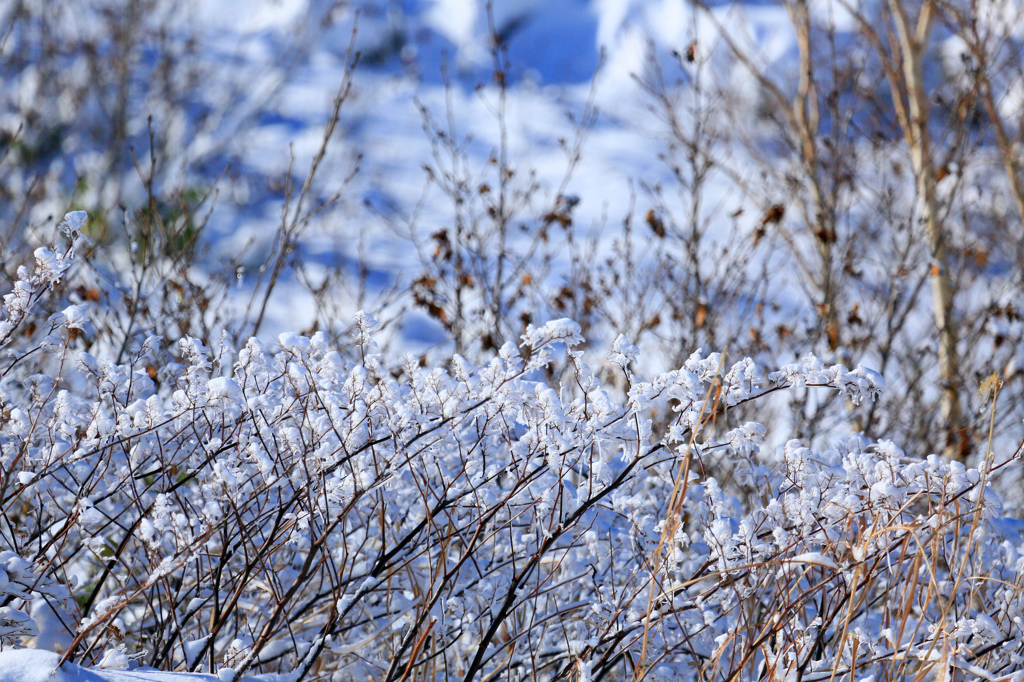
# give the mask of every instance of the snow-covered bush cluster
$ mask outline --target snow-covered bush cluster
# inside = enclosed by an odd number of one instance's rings
[[[399,363],[377,352],[371,316],[357,314],[350,344],[332,349],[322,333],[209,347],[189,336],[169,345],[155,337],[93,356],[80,345],[90,329],[88,304],[47,315],[37,304],[67,271],[84,215],[67,215],[69,246],[37,253],[36,264],[4,300],[0,433],[0,636],[5,647],[34,644],[63,653],[65,659],[118,668],[143,663],[164,669],[287,673],[286,679],[669,679],[692,680],[977,678],[1010,680],[1024,665],[1024,523],[1006,518],[988,482],[1021,453],[992,453],[978,470],[936,457],[910,459],[892,442],[851,437],[814,451],[793,440],[776,449],[766,446],[766,426],[729,421],[765,396],[798,387],[844,395],[855,403],[876,399],[885,383],[873,370],[826,365],[812,356],[765,375],[751,362],[695,351],[680,368],[646,380],[634,374],[638,349],[620,336],[604,358],[584,355],[579,326],[566,319],[532,327],[479,367],[456,355],[448,367],[423,366],[411,355]],[[759,495],[740,500],[704,464],[722,455]],[[593,366],[615,366],[627,384],[623,403],[599,380]],[[673,415],[665,425],[651,421],[663,409]]]
[[[0,671],[56,657],[99,669],[157,669],[304,679],[824,680],[979,679],[1024,682],[1021,425],[1024,414],[1024,5],[1018,0],[563,0],[19,0],[0,4]]]

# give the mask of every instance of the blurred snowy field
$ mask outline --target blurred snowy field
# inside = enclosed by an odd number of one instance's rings
[[[577,317],[595,347],[605,349],[620,331],[637,342],[654,371],[668,369],[697,347],[727,348],[771,366],[792,362],[810,350],[847,367],[864,362],[931,405],[937,349],[927,280],[929,267],[913,173],[889,87],[862,27],[841,0],[812,0],[806,4],[818,62],[816,160],[802,162],[787,109],[799,93],[800,49],[792,3],[772,1],[558,0],[463,0],[96,0],[5,4],[0,16],[13,21],[0,64],[6,107],[0,114],[0,131],[21,146],[0,172],[0,244],[49,243],[56,220],[70,209],[85,209],[111,233],[130,231],[147,199],[146,177],[152,171],[154,193],[170,207],[178,193],[206,198],[197,213],[210,216],[188,275],[201,286],[233,281],[222,317],[251,321],[267,283],[282,224],[295,220],[294,200],[321,148],[339,87],[347,94],[301,211],[325,205],[299,230],[258,331],[267,340],[282,332],[324,330],[340,339],[354,311],[366,309],[382,320],[385,350],[444,360],[461,347],[440,312],[451,314],[453,294],[436,311],[416,283],[458,279],[438,255],[455,222],[494,231],[493,202],[502,164],[508,164],[508,252],[524,260],[535,287],[505,310],[501,342],[519,336],[518,321]],[[937,189],[950,217],[946,225],[960,275],[957,306],[974,337],[963,336],[965,396],[993,371],[1012,377],[1024,364],[1024,322],[1015,317],[1020,284],[1016,247],[1003,234],[1021,234],[996,143],[984,125],[955,118],[972,70],[970,48],[948,23],[936,22],[923,73],[932,97],[937,168],[947,158]],[[992,54],[1010,66],[993,71],[996,111],[1015,135],[1024,89],[1018,49],[1024,37],[1020,0],[988,0],[970,5],[975,25],[1000,38]],[[109,233],[96,241],[112,272],[128,272],[133,256]],[[812,182],[828,188],[832,237],[819,240]],[[486,271],[497,248],[465,240],[460,246]],[[605,308],[597,313],[582,293],[602,286]],[[855,4],[869,18],[885,3],[863,0]],[[669,240],[657,237],[663,217],[675,231]],[[465,196],[442,189],[455,178]],[[698,182],[693,169],[706,162],[709,170]],[[492,53],[495,35],[507,51]],[[471,296],[487,295],[479,280]]]
[[[355,47],[364,56],[355,76],[354,96],[342,111],[342,132],[335,138],[320,181],[325,196],[360,155],[362,168],[340,206],[302,244],[307,264],[357,260],[356,237],[363,240],[361,254],[382,277],[377,282],[389,286],[421,264],[409,241],[422,240],[452,219],[451,200],[429,184],[423,165],[434,161],[419,104],[463,143],[467,163],[481,183],[494,181],[487,161],[498,152],[501,134],[486,9],[483,2],[446,0],[435,2],[341,4],[329,9],[324,2],[268,4],[255,12],[248,3],[209,3],[200,12],[213,51],[248,55],[246,82],[258,84],[252,90],[268,93],[252,114],[256,120],[240,137],[221,130],[196,141],[192,159],[213,148],[240,169],[247,210],[219,216],[220,239],[229,250],[272,235],[279,221],[280,198],[251,190],[255,178],[283,177],[295,151],[294,167],[301,172],[319,146],[332,97],[343,72],[346,51],[356,27]],[[713,28],[697,23],[695,14],[677,2],[641,3],[566,0],[562,2],[496,2],[493,9],[494,28],[508,40],[510,72],[506,126],[508,152],[522,185],[532,175],[540,188],[527,212],[537,215],[555,202],[557,190],[583,199],[575,214],[576,222],[597,233],[628,216],[638,187],[670,180],[669,169],[656,160],[666,141],[652,113],[647,110],[631,74],[642,72],[651,39],[665,47],[714,43]],[[581,162],[564,186],[568,162],[559,140],[572,140],[589,105],[599,109],[596,125],[587,135]],[[783,8],[759,7],[751,15],[767,39],[778,22],[775,50],[787,51]],[[276,312],[276,329],[303,327],[306,322],[291,296]],[[408,332],[413,339],[441,341],[441,332],[418,328]],[[281,66],[281,54],[301,54],[304,45],[309,51]]]
[[[172,156],[161,159],[167,187],[180,184],[217,189],[206,241],[207,262],[244,252],[249,273],[261,266],[280,221],[283,179],[290,171],[299,183],[321,143],[332,100],[343,77],[350,43],[360,54],[360,64],[315,188],[321,200],[332,195],[360,158],[358,173],[335,206],[304,235],[297,248],[311,271],[364,259],[381,290],[406,284],[421,262],[411,243],[422,241],[452,218],[452,202],[428,182],[423,166],[433,161],[420,104],[460,141],[470,173],[489,183],[488,160],[498,152],[501,134],[487,6],[482,0],[363,0],[351,3],[329,0],[183,1],[159,4],[160,13],[141,13],[133,19],[181,53],[172,67],[195,81],[177,83],[186,106],[162,110],[154,99],[128,102],[127,140],[137,155],[146,154],[148,115]],[[717,29],[709,18],[680,0],[641,2],[633,0],[497,0],[489,21],[508,45],[507,153],[517,173],[514,185],[537,184],[523,218],[534,218],[555,203],[559,191],[582,199],[574,214],[575,222],[597,236],[646,206],[637,205],[640,188],[672,182],[670,169],[658,159],[667,144],[665,129],[634,81],[652,54],[668,67],[672,53],[693,46],[707,59],[719,48]],[[85,134],[71,132],[45,172],[48,198],[29,207],[29,225],[45,225],[50,216],[61,215],[77,177],[106,174],[107,182],[82,189],[76,200],[83,206],[141,203],[145,191],[133,162],[108,160]],[[784,64],[796,56],[795,39],[784,8],[776,2],[713,6],[716,18],[752,44],[766,64]],[[296,291],[271,302],[269,333],[309,326],[312,304],[293,281],[283,283]],[[105,11],[117,3],[84,3],[46,20],[80,39],[106,30]],[[730,214],[744,208],[744,201],[722,177],[718,190],[711,188],[707,205]],[[110,114],[88,98],[59,104],[67,124]],[[411,349],[442,340],[442,334],[423,315],[408,333]],[[21,73],[5,75],[19,89],[22,102],[37,98],[42,87],[29,65]],[[581,161],[566,183],[567,157],[559,143],[584,133]],[[816,2],[815,11],[842,31],[845,19],[836,2]],[[38,168],[9,169],[11,191],[30,186]],[[87,73],[81,55],[70,54],[67,74]],[[597,109],[593,129],[581,130],[580,119]],[[6,49],[19,51],[17,32]],[[743,85],[744,73],[729,73]],[[752,225],[757,208],[746,212]]]

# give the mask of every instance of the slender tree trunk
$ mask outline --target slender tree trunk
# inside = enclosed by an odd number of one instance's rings
[[[929,131],[929,104],[923,76],[923,59],[934,16],[934,0],[924,0],[915,26],[911,25],[903,0],[889,0],[899,42],[903,78],[906,91],[907,108],[901,121],[910,150],[931,257],[931,285],[933,297],[933,312],[939,336],[938,365],[941,384],[941,414],[946,431],[945,451],[947,455],[961,459],[967,455],[968,447],[960,399],[960,383],[958,375],[957,328],[952,316],[953,291],[948,269],[943,227],[936,190],[936,175]]]

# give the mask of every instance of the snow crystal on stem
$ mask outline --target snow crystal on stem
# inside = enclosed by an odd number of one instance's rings
[[[559,342],[563,343],[569,348],[584,343],[580,326],[574,321],[568,318],[563,318],[550,321],[540,327],[529,325],[522,337],[523,345],[536,349],[550,343]]]

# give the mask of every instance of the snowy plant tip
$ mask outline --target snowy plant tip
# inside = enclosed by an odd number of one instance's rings
[[[623,334],[619,334],[613,343],[611,351],[609,355],[609,362],[626,370],[629,364],[635,361],[639,355],[639,350],[636,346],[629,342]]]
[[[549,343],[560,342],[570,348],[584,343],[585,340],[582,335],[580,326],[574,321],[568,318],[562,318],[550,321],[540,327],[529,325],[522,337],[523,345],[536,348]]]
[[[66,214],[63,221],[58,225],[58,229],[66,235],[69,239],[74,240],[81,238],[88,244],[92,242],[82,232],[88,218],[87,212],[79,210],[70,212]]]
[[[771,373],[768,378],[774,385],[807,386],[829,386],[839,389],[841,393],[849,397],[855,405],[859,405],[864,399],[875,400],[885,388],[885,380],[881,374],[871,369],[859,365],[851,371],[841,364],[836,364],[826,368],[821,360],[809,353],[801,362],[786,365],[779,371]]]
[[[58,227],[72,242],[63,252],[44,247],[35,248],[33,268],[31,272],[24,265],[18,268],[16,274],[17,278],[10,292],[3,297],[3,304],[0,308],[0,347],[9,342],[16,330],[26,319],[31,311],[46,291],[51,290],[58,284],[71,266],[75,256],[75,248],[79,239],[88,240],[80,232],[87,218],[85,211],[75,211],[66,214],[65,219]]]

